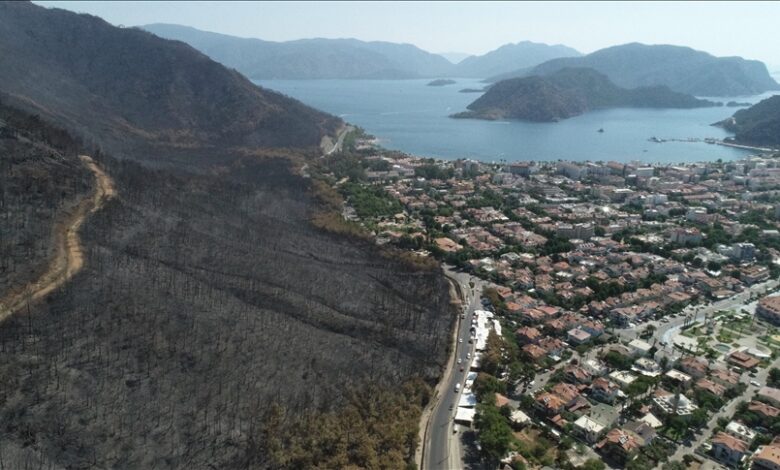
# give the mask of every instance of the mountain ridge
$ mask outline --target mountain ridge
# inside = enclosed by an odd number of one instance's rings
[[[700,96],[735,96],[756,94],[772,90],[780,89],[780,85],[770,76],[765,65],[761,61],[749,60],[738,57],[717,57],[705,52],[682,46],[664,45],[649,45],[638,43],[630,43],[602,49],[578,58],[557,58],[538,65],[532,69],[522,69],[488,78],[493,82],[508,78],[533,75],[545,75],[567,67],[588,67],[605,74],[617,85],[628,88],[647,86],[664,85],[675,91]]]
[[[56,9],[46,9],[27,2],[5,2],[0,5],[0,41],[6,53],[0,54],[0,87],[6,100],[78,132],[88,139],[99,141],[116,155],[137,155],[157,149],[167,154],[192,152],[197,154],[196,149],[219,147],[285,147],[316,148],[323,135],[335,132],[342,121],[275,92],[258,87],[237,72],[226,68],[184,43],[162,40],[147,32],[133,28],[117,28],[97,17]]]
[[[201,30],[187,26],[157,23],[139,27],[161,37],[186,42],[215,60],[238,70],[253,79],[403,79],[448,77],[471,78],[484,78],[494,73],[511,70],[519,66],[533,66],[555,57],[580,54],[575,50],[562,45],[549,45],[527,41],[505,45],[480,56],[471,55],[456,63],[439,54],[430,53],[408,43],[394,43],[382,41],[363,41],[352,38],[335,39],[311,38],[280,42],[270,41],[254,38],[243,38]]]
[[[578,57],[582,55],[579,51],[567,46],[560,44],[551,45],[529,41],[522,41],[517,43],[506,44],[483,55],[469,57],[457,64],[457,73],[459,77],[472,78],[483,78],[499,74],[507,70],[533,67],[555,58],[572,57]]]

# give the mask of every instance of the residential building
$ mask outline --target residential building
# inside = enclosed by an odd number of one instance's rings
[[[642,340],[637,338],[629,342],[628,346],[631,352],[631,355],[635,357],[640,357],[647,356],[652,348],[652,345]]]
[[[583,415],[576,420],[573,425],[574,427],[574,432],[583,438],[590,444],[597,442],[603,435],[605,430],[605,426],[592,419],[588,416]]]
[[[764,420],[777,418],[780,414],[780,409],[765,403],[757,401],[751,401],[748,405],[748,410],[761,416]]]
[[[759,388],[757,394],[759,399],[764,402],[773,406],[778,407],[780,406],[780,389],[766,386]]]
[[[610,459],[620,462],[625,462],[632,459],[638,452],[642,446],[641,439],[637,435],[630,431],[616,428],[608,432],[603,440],[600,441],[594,448]]]
[[[708,365],[706,360],[693,356],[686,356],[679,361],[678,368],[682,371],[694,378],[698,379],[707,375],[708,371]]]
[[[725,392],[725,387],[712,381],[705,378],[701,378],[695,383],[694,387],[698,390],[702,390],[708,392],[717,397],[722,397]]]
[[[711,441],[712,446],[711,451],[712,456],[717,460],[731,466],[739,466],[748,453],[749,444],[724,432],[719,432]]]
[[[542,335],[540,331],[533,327],[526,326],[520,328],[516,331],[516,335],[518,340],[521,344],[535,344],[541,339]]]
[[[780,437],[775,437],[771,444],[763,446],[758,448],[752,459],[752,470],[780,470]]]
[[[620,388],[618,385],[602,377],[598,377],[591,383],[589,391],[591,397],[596,400],[606,403],[614,403],[618,395]]]
[[[780,296],[768,296],[770,297],[765,297],[759,301],[755,311],[756,315],[765,320],[776,325],[780,325]]]
[[[742,351],[736,351],[727,357],[728,362],[746,370],[754,369],[760,362],[759,360],[753,357]]]
[[[675,414],[679,416],[690,416],[698,407],[694,404],[684,395],[680,393],[674,394],[659,388],[654,395],[653,402],[658,411],[664,414]]]
[[[731,421],[725,428],[725,432],[749,444],[752,442],[756,435],[756,432],[751,429],[743,424],[735,421]]]
[[[583,344],[589,341],[592,337],[592,335],[584,330],[579,328],[575,328],[567,331],[567,340],[570,344],[577,345]]]
[[[692,377],[675,369],[670,369],[665,375],[673,384],[683,386],[681,387],[687,388],[692,382]]]

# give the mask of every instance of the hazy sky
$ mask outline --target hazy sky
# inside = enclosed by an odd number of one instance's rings
[[[411,43],[431,52],[460,52],[480,54],[506,43],[524,40],[566,44],[586,53],[607,46],[629,42],[686,45],[718,55],[735,55],[762,60],[775,69],[780,68],[780,2],[538,2],[254,2],[63,2],[37,1],[41,5],[58,7],[97,15],[114,24],[132,26],[158,22],[179,24],[232,35],[280,41],[310,37],[351,38]]]

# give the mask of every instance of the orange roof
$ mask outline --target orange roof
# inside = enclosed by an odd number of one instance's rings
[[[747,443],[730,435],[723,432],[719,432],[711,441],[713,445],[718,444],[728,448],[733,451],[737,451],[743,453],[747,451],[749,447]]]
[[[765,445],[760,451],[755,454],[753,458],[754,462],[759,461],[766,462],[772,465],[764,465],[771,468],[773,465],[776,469],[780,464],[780,445],[773,444],[771,445]]]
[[[748,406],[748,410],[753,412],[757,412],[767,417],[776,417],[780,415],[780,409],[774,407],[765,403],[756,401],[751,401]]]
[[[495,393],[496,404],[497,408],[505,405],[509,405],[510,401],[507,397],[499,393]]]
[[[634,449],[641,447],[637,436],[633,433],[621,429],[615,428],[610,431],[601,442],[597,444],[596,448],[602,448],[606,445],[616,445],[621,447],[624,451],[629,452]]]

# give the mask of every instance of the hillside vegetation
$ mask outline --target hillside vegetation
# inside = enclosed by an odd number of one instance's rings
[[[513,77],[550,74],[565,68],[580,67],[591,68],[605,75],[617,85],[626,88],[666,86],[674,91],[699,96],[732,96],[756,94],[779,89],[780,85],[772,79],[763,63],[738,57],[716,57],[704,52],[685,47],[665,45],[649,45],[633,43],[602,49],[581,57],[556,58],[530,69],[518,67],[516,71],[491,77],[490,81],[498,81]]]
[[[758,145],[780,146],[780,95],[775,95],[760,102],[747,109],[739,110],[730,118],[715,124],[735,133],[734,139],[738,142],[747,144]]]
[[[715,103],[672,91],[665,87],[647,87],[632,89],[624,89],[613,84],[606,76],[591,69],[581,68],[567,68],[546,76],[535,76],[505,80],[491,86],[488,91],[468,106],[469,111],[453,115],[460,118],[499,119],[516,119],[541,122],[551,122],[582,114],[591,110],[622,107],[664,108],[688,108],[714,106]]]

